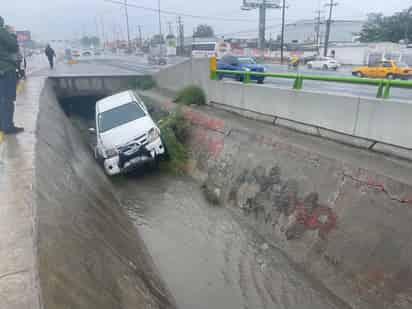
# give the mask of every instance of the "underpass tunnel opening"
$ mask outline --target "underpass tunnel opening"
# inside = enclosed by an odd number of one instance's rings
[[[95,118],[96,102],[103,98],[103,95],[91,95],[89,96],[76,96],[60,98],[59,103],[63,110],[65,114],[70,120],[75,128],[79,130],[81,134],[84,141],[91,147],[96,146],[96,136],[90,133],[88,129],[96,127]]]
[[[60,104],[67,117],[71,118],[72,117],[77,117],[82,119],[88,121],[94,120],[95,114],[95,108],[96,102],[103,98],[105,96],[99,96],[95,95],[93,96],[75,96],[63,98],[62,97],[59,101]]]

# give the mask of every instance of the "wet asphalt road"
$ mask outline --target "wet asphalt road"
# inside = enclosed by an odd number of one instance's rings
[[[117,178],[114,182],[119,199],[140,232],[163,277],[181,309],[207,309],[214,308],[237,309],[241,308],[258,309],[329,309],[347,308],[293,265],[279,250],[271,247],[249,229],[238,222],[228,209],[209,206],[205,200],[198,184],[187,178],[176,178],[159,174],[159,172],[150,172],[144,175],[135,175]]]
[[[370,97],[375,98],[377,93],[378,88],[376,86],[360,85],[315,81],[303,81],[303,90],[320,91],[337,94],[352,95],[364,97]],[[341,67],[338,71],[326,71],[313,69],[309,69],[305,66],[301,65],[297,71],[302,74],[317,75],[352,77],[351,71],[352,67],[348,66]],[[412,97],[412,89],[404,89],[392,88],[390,97],[391,99],[411,101]],[[293,84],[293,80],[274,78],[269,78],[264,82],[268,85],[273,85],[279,87],[283,87],[291,89]],[[288,69],[287,65],[273,64],[265,65],[268,72],[290,72],[295,73],[296,71]]]
[[[143,74],[151,74],[164,68],[164,66],[157,66],[149,65],[146,56],[142,57],[132,56],[107,55],[102,57],[82,58],[81,61],[86,63],[103,65],[112,70],[117,69],[123,72],[139,72]],[[303,90],[318,91],[342,95],[352,95],[370,98],[375,98],[378,90],[376,86],[360,85],[337,83],[314,81],[304,81],[303,86]],[[341,76],[351,77],[351,66],[343,66],[337,71],[326,71],[313,69],[309,69],[302,64],[299,68],[299,72],[303,74]],[[391,99],[411,101],[412,95],[412,90],[404,89],[392,88],[390,97]],[[266,85],[291,89],[293,84],[293,80],[276,78],[267,78],[265,82]],[[286,65],[274,64],[266,64],[267,72],[295,72]],[[167,66],[173,65],[186,60],[188,58],[178,57],[173,58],[169,58],[169,62]]]

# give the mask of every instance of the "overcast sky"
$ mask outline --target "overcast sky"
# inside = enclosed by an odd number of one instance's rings
[[[111,39],[116,34],[125,37],[124,9],[118,5],[100,0],[1,0],[0,14],[5,18],[6,22],[19,30],[31,30],[35,38],[44,40],[57,39],[70,39],[84,35],[95,35],[98,31],[100,35],[104,32]],[[245,36],[253,36],[257,31],[257,10],[242,12],[240,6],[243,0],[161,0],[161,6],[163,10],[171,10],[188,14],[236,19],[242,19],[238,21],[208,20],[209,19],[182,17],[185,27],[185,35],[190,35],[197,24],[204,23],[212,25],[218,35]],[[412,5],[412,0],[339,0],[339,5],[334,12],[334,19],[364,19],[367,13],[374,12],[382,12],[386,14],[391,14]],[[129,14],[132,36],[137,36],[137,26],[141,24],[144,37],[151,35],[158,31],[157,13],[135,8],[129,8]],[[330,0],[287,0],[289,7],[287,11],[287,22],[293,22],[300,19],[313,19],[319,4],[325,10],[324,4]],[[270,10],[267,17],[268,33],[274,36],[278,33],[281,15],[279,10]],[[172,30],[176,32],[176,15],[162,14],[162,25],[164,33],[169,27],[167,22],[172,22]],[[128,0],[129,3],[153,8],[157,8],[157,0]]]

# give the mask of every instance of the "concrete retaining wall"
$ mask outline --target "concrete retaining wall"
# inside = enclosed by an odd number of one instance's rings
[[[126,308],[175,308],[174,301],[162,281],[143,242],[137,233],[136,229],[121,210],[110,183],[92,157],[89,150],[62,111],[53,92],[51,83],[47,83],[40,100],[40,110],[37,125],[37,142],[36,147],[34,196],[37,207],[35,216],[38,237],[37,244],[39,286],[41,291],[41,303],[43,309],[70,308],[83,309],[97,308],[101,309]]]
[[[324,129],[341,134],[363,139],[372,143],[364,144],[368,147],[372,146],[374,142],[382,143],[412,150],[412,124],[410,120],[412,113],[412,104],[401,101],[368,98],[346,95],[339,95],[319,92],[301,91],[277,88],[268,85],[245,84],[229,81],[213,81],[209,79],[208,59],[194,59],[159,72],[155,77],[160,88],[176,91],[187,85],[194,84],[204,88],[208,101],[244,115],[248,112],[277,118],[281,118],[309,126],[319,129]],[[344,136],[336,135],[334,138],[360,146],[356,139],[351,140]],[[310,132],[310,129],[295,124],[294,129]]]
[[[353,309],[410,309],[412,304],[412,224],[412,188],[411,163],[400,160],[387,160],[383,155],[346,146],[335,142],[242,118],[226,112],[209,109],[198,110],[183,107],[185,118],[193,124],[189,141],[192,156],[189,168],[190,173],[204,183],[207,196],[211,195],[229,208],[239,220],[252,228],[274,246],[283,249],[288,256],[305,269]],[[177,107],[171,102],[161,105],[169,110]]]
[[[103,93],[114,93],[132,88],[138,78],[145,78],[142,76],[87,76],[83,77],[69,76],[53,77],[49,79],[56,93],[58,93],[60,98],[69,97],[75,94],[78,96],[91,96],[100,95]]]

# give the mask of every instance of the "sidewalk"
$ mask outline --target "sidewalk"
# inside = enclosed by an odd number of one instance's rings
[[[35,206],[33,202],[34,156],[36,122],[39,98],[46,76],[33,77],[29,76],[24,86],[19,86],[15,114],[15,124],[26,129],[22,134],[3,136],[0,146],[0,307],[9,309],[16,308],[39,308],[39,294],[37,283],[35,249],[35,242],[36,236],[33,215]]]

